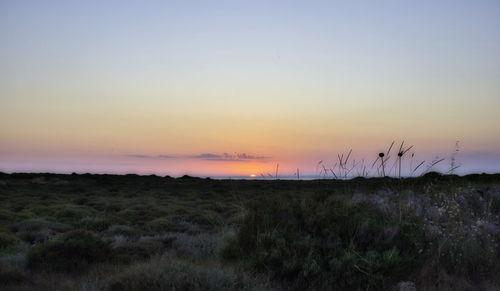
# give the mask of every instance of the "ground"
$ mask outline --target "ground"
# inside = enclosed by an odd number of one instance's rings
[[[349,290],[386,289],[405,290],[423,289],[430,290],[493,290],[500,287],[500,282],[496,275],[500,272],[500,175],[470,175],[462,177],[429,173],[421,177],[402,179],[385,178],[295,181],[273,180],[223,180],[127,175],[0,174],[0,289],[5,290]]]

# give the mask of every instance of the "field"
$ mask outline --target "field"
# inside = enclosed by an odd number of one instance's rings
[[[432,172],[416,178],[357,178],[350,180],[223,180],[127,175],[112,175],[0,174],[0,290],[416,290],[499,290],[500,284],[500,174],[457,176]]]

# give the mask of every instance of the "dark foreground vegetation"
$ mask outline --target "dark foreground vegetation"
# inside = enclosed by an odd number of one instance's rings
[[[462,177],[429,173],[421,177],[404,179],[384,178],[341,180],[289,181],[271,180],[220,180],[147,176],[23,174],[0,174],[0,290],[416,290],[498,290],[500,284],[500,175],[471,175]]]

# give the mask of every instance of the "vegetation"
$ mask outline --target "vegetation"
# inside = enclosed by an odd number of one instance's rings
[[[110,252],[109,244],[93,233],[83,230],[78,229],[66,233],[49,241],[38,244],[31,248],[28,255],[29,260],[28,264],[30,268],[70,272],[87,268],[88,265],[106,260],[107,257]]]
[[[304,180],[223,180],[127,175],[110,175],[0,174],[0,289],[5,290],[370,290],[488,290],[499,288],[500,258],[500,175],[470,175],[462,177],[431,172],[416,178],[372,178]],[[348,155],[339,158],[342,166],[336,175],[342,177],[348,174]],[[387,163],[382,157],[379,161],[382,172]],[[403,153],[405,149],[402,144],[399,151]]]

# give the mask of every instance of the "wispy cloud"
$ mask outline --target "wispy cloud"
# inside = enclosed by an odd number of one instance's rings
[[[200,159],[219,159],[223,157],[220,155],[209,153],[204,153],[204,154],[188,156],[189,158]]]
[[[196,159],[200,159],[212,161],[232,161],[241,162],[253,160],[263,160],[268,158],[269,157],[261,156],[251,155],[244,153],[239,154],[239,153],[230,154],[226,153],[220,154],[207,153],[203,153],[203,154],[188,156],[190,158]]]
[[[126,157],[140,159],[173,159],[177,158],[184,159],[198,159],[212,161],[227,161],[242,162],[254,160],[264,160],[270,157],[262,156],[252,155],[244,153],[236,153],[232,154],[226,153],[221,154],[207,153],[201,153],[203,154],[193,155],[180,156],[170,155],[153,155],[135,154],[131,154],[123,155]]]
[[[133,154],[128,154],[124,156],[128,157],[142,159],[169,159],[176,158],[176,156],[166,155],[151,155]]]

